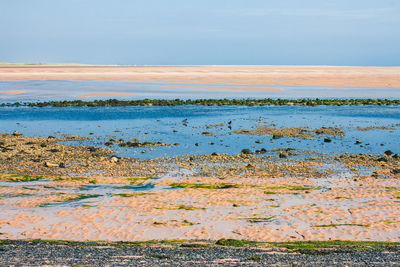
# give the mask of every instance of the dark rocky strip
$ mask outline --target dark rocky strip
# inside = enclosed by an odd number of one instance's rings
[[[0,266],[62,266],[120,266],[124,265],[135,266],[247,266],[385,266],[398,266],[400,262],[400,251],[398,245],[386,245],[359,247],[349,247],[345,245],[341,247],[326,247],[315,249],[292,250],[279,245],[275,246],[223,246],[208,242],[200,243],[196,242],[122,243],[90,242],[86,243],[63,241],[1,241],[0,246]],[[304,242],[306,248],[310,242]]]
[[[22,103],[18,102],[12,103],[2,103],[0,106],[18,106],[41,107],[51,106],[56,107],[67,107],[71,106],[88,107],[119,106],[169,106],[192,105],[202,105],[211,106],[215,105],[219,106],[226,105],[253,106],[257,106],[274,105],[278,106],[289,105],[310,106],[327,105],[334,105],[338,106],[347,105],[400,105],[400,99],[394,99],[390,100],[386,99],[313,99],[306,98],[302,99],[275,99],[267,98],[265,99],[199,99],[193,100],[189,99],[185,100],[177,99],[170,100],[162,99],[123,100],[112,99],[104,100],[84,101],[80,100],[64,101],[31,102],[26,102]]]

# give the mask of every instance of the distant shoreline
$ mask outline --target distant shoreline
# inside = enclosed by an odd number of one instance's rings
[[[389,88],[400,88],[400,67],[352,67],[330,66],[111,66],[89,65],[9,65],[0,67],[0,81],[33,80],[39,80],[43,81],[54,80],[116,80],[135,83],[154,83],[178,85],[189,85],[198,84],[212,86],[218,85],[252,87],[273,87],[279,88],[283,86],[309,86],[342,87]]]

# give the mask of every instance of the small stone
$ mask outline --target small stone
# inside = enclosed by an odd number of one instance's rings
[[[214,156],[220,156],[220,154],[215,152],[210,155]]]
[[[11,134],[14,136],[21,136],[21,133],[17,131],[15,131]]]
[[[199,146],[199,143],[195,143],[195,146]]]
[[[355,144],[361,144],[361,141],[360,140],[356,140]]]
[[[241,152],[243,154],[251,154],[251,151],[248,149],[242,149]]]
[[[384,153],[384,154],[389,156],[393,154],[394,153],[390,150],[386,150]]]
[[[286,158],[288,155],[285,153],[280,153],[279,156],[279,158]]]
[[[111,157],[110,162],[112,163],[116,163],[120,160],[116,157]]]
[[[327,142],[328,143],[332,141],[330,138],[324,138],[324,142]]]
[[[278,139],[282,137],[282,135],[280,135],[274,134],[272,137],[272,139]]]
[[[65,163],[60,163],[59,166],[61,168],[65,168],[65,166],[66,168]]]
[[[59,164],[49,162],[45,162],[44,166],[47,167],[59,167]]]

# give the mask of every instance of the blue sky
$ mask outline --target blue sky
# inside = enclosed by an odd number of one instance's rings
[[[34,63],[47,62],[136,65],[340,65],[400,66],[400,0],[394,0],[196,0],[11,0],[0,0],[0,61]]]

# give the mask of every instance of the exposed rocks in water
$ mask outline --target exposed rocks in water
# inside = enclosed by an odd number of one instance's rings
[[[241,152],[243,154],[251,154],[251,151],[248,149],[242,149]]]
[[[329,105],[339,105],[337,106],[346,105],[400,105],[400,100],[376,99],[305,99],[307,98],[299,99],[276,99],[267,98],[263,99],[189,99],[185,100],[177,99],[172,100],[162,99],[123,100],[112,99],[104,100],[84,101],[80,100],[64,101],[58,101],[17,103],[2,103],[0,106],[18,106],[22,105],[32,107],[39,107],[52,106],[56,107],[75,106],[93,107],[106,106],[166,106],[189,105],[207,105],[205,106],[216,105],[220,106],[223,105],[261,106],[270,105],[280,106],[287,105],[291,106],[293,105],[306,106]]]
[[[310,129],[298,127],[284,128],[273,128],[264,126],[260,126],[253,130],[239,130],[232,132],[237,134],[260,135],[272,135],[272,139],[278,139],[284,137],[310,139],[318,135],[331,135],[343,137],[344,136],[344,132],[337,128],[327,127],[323,127],[316,129]]]
[[[355,128],[359,131],[363,131],[378,130],[393,130],[394,128],[383,126],[368,126],[366,127],[357,127]]]
[[[15,131],[11,134],[14,136],[18,136],[16,137],[21,136],[21,133],[17,131]]]
[[[384,154],[389,156],[393,154],[394,153],[390,150],[386,150],[384,153]]]
[[[287,158],[288,154],[284,153],[280,153],[279,156],[279,158]]]
[[[160,142],[140,142],[135,140],[134,142],[129,142],[131,141],[125,142],[124,140],[114,141],[110,141],[109,139],[108,144],[113,143],[118,143],[119,146],[122,147],[138,148],[151,147],[165,146],[169,146],[178,145],[176,144],[168,144]]]
[[[332,141],[330,138],[324,138],[324,142],[328,143]]]

